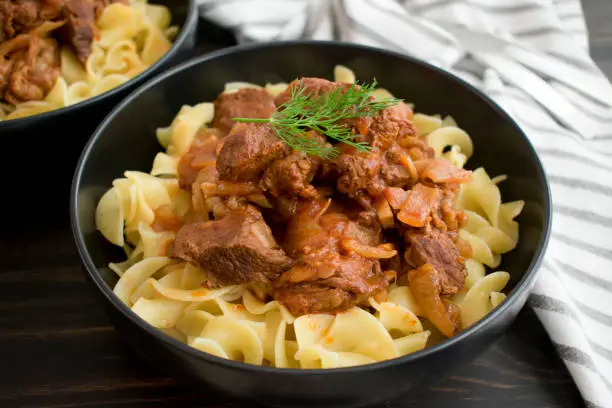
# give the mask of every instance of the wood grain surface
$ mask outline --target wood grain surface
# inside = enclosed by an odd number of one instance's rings
[[[67,199],[66,206],[53,206],[34,222],[2,228],[0,236],[0,407],[14,408],[107,407],[170,407],[243,408],[255,406],[248,402],[234,401],[205,387],[196,389],[188,388],[165,376],[163,372],[137,358],[111,327],[99,304],[94,301],[90,287],[86,285],[69,227]],[[573,382],[538,320],[529,309],[525,309],[507,334],[495,343],[470,365],[464,367],[438,386],[380,405],[388,408],[421,407],[522,407],[582,407],[583,403]],[[608,75],[612,74],[612,0],[585,0],[584,5],[590,29],[593,56]]]

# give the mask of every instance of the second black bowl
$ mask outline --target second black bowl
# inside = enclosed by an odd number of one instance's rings
[[[406,56],[362,46],[320,42],[292,42],[230,48],[188,62],[159,76],[129,96],[105,119],[85,148],[74,177],[71,201],[71,221],[76,242],[87,275],[118,331],[146,358],[180,376],[209,385],[238,397],[251,399],[268,405],[321,406],[360,406],[391,399],[410,390],[416,391],[441,380],[456,367],[473,359],[507,329],[525,303],[548,239],[551,215],[549,190],[540,162],[525,135],[507,115],[487,98],[466,83],[443,71]],[[449,114],[471,135],[476,149],[468,167],[485,166],[490,175],[507,174],[509,179],[500,186],[506,201],[522,199],[526,204],[520,219],[520,240],[517,248],[504,256],[502,268],[511,274],[510,292],[506,301],[474,326],[439,344],[408,356],[366,366],[326,370],[292,370],[252,366],[215,357],[193,349],[161,333],[138,318],[111,292],[117,277],[106,268],[109,261],[116,261],[118,253],[95,231],[94,216],[96,204],[113,180],[127,169],[149,171],[154,155],[160,150],[155,137],[155,128],[168,126],[182,105],[214,100],[228,81],[246,81],[258,83],[289,81],[299,76],[331,77],[336,63],[352,68],[359,79],[368,80],[374,77],[395,95],[415,104],[418,112]]]
[[[44,221],[44,215],[37,210],[37,201],[44,200],[46,212],[59,211],[66,206],[65,195],[69,190],[72,173],[83,147],[93,132],[105,116],[124,98],[132,91],[156,74],[185,59],[185,55],[195,46],[198,17],[198,10],[195,0],[150,0],[150,4],[159,4],[168,7],[172,16],[172,25],[179,26],[179,32],[170,49],[156,62],[140,74],[123,84],[104,93],[74,105],[25,118],[4,121],[0,121],[0,142],[5,153],[10,152],[18,157],[19,164],[17,168],[7,157],[0,164],[0,171],[8,183],[10,191],[18,192],[24,199],[19,203],[11,204],[10,212],[19,214],[15,223],[22,225],[30,221]]]

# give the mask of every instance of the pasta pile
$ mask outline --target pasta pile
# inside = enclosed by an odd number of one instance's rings
[[[40,101],[29,101],[13,106],[0,103],[0,120],[16,119],[30,116],[72,105],[101,94],[122,84],[139,74],[153,64],[171,48],[171,40],[177,33],[177,27],[171,25],[171,15],[167,6],[148,4],[146,0],[132,0],[130,4],[114,3],[106,7],[97,21],[99,35],[93,40],[92,51],[84,67],[69,46],[63,46],[61,50],[61,75],[44,99]]]
[[[179,188],[177,179],[166,175],[177,175],[177,161],[187,151],[198,130],[212,121],[214,114],[213,103],[202,103],[194,106],[183,106],[169,127],[157,130],[157,138],[166,151],[157,154],[150,173],[127,171],[124,178],[114,180],[113,187],[104,194],[96,210],[96,225],[107,240],[126,249],[128,260],[108,265],[120,277],[113,292],[142,319],[167,334],[199,350],[221,357],[251,364],[288,368],[320,369],[361,365],[395,358],[421,350],[441,337],[435,328],[425,320],[408,287],[392,284],[384,303],[369,299],[370,309],[356,307],[338,314],[313,314],[295,318],[278,301],[260,302],[260,286],[235,286],[214,290],[204,289],[201,284],[206,278],[203,272],[188,264],[171,260],[165,256],[167,245],[174,239],[173,232],[155,232],[151,226],[155,217],[154,210],[162,205],[171,205],[176,214],[185,214],[191,206],[191,196]],[[518,240],[518,223],[514,220],[523,208],[523,201],[502,203],[498,185],[505,177],[491,178],[482,167],[474,171],[472,181],[463,186],[457,203],[467,213],[468,223],[459,234],[473,246],[473,258],[466,261],[468,274],[465,289],[452,299],[461,308],[463,329],[473,325],[506,298],[502,292],[510,276],[502,270],[486,274],[486,268],[498,268],[502,254],[514,249]],[[471,138],[450,119],[416,113],[415,120],[418,131],[434,149],[437,157],[446,157],[462,168],[473,151]],[[355,80],[352,71],[338,66],[335,72],[337,81]],[[287,84],[267,84],[266,89],[275,94],[283,91]],[[231,83],[225,87],[228,93],[253,84]],[[389,95],[381,88],[375,93],[380,96]]]

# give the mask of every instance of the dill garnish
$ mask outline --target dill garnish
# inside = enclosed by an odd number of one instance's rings
[[[288,101],[278,107],[270,118],[232,118],[237,122],[270,123],[280,139],[293,148],[312,155],[320,156],[326,159],[337,157],[340,152],[337,148],[309,135],[307,131],[312,130],[333,140],[352,146],[361,152],[369,152],[373,147],[359,139],[353,128],[340,121],[366,116],[376,116],[381,110],[399,103],[400,99],[393,98],[375,99],[369,97],[377,85],[376,80],[369,84],[351,84],[348,88],[338,87],[330,92],[317,96],[312,96],[305,93],[307,87],[301,86],[293,87],[291,97]]]

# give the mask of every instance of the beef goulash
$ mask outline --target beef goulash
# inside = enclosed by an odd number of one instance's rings
[[[96,212],[97,228],[108,241],[127,250],[127,260],[108,265],[119,277],[113,292],[139,317],[173,337],[201,351],[240,362],[284,368],[336,368],[383,361],[419,351],[476,323],[506,298],[503,289],[511,276],[505,271],[486,272],[485,267],[498,268],[502,254],[511,251],[518,242],[518,224],[514,219],[522,211],[523,201],[502,203],[498,184],[504,177],[490,178],[482,167],[469,172],[462,167],[473,152],[471,138],[452,119],[414,113],[411,106],[372,83],[356,83],[352,71],[338,65],[334,71],[335,81],[305,76],[286,84],[227,83],[215,101],[182,107],[168,128],[157,128],[157,138],[166,151],[157,153],[150,173],[126,171],[100,199]]]
[[[202,130],[179,164],[180,185],[206,203],[203,210],[214,214],[211,220],[184,223],[168,253],[170,257],[186,261],[207,272],[211,279],[205,284],[217,286],[265,282],[269,294],[295,315],[323,312],[336,313],[364,303],[371,297],[384,301],[389,284],[402,277],[409,282],[415,298],[429,320],[447,337],[460,329],[459,310],[448,299],[463,288],[466,277],[465,259],[470,257],[471,247],[456,233],[466,220],[463,212],[454,207],[460,184],[470,180],[470,172],[456,167],[446,159],[434,159],[433,149],[416,133],[411,108],[400,100],[366,116],[357,116],[332,124],[349,130],[354,139],[370,146],[367,150],[358,148],[362,145],[336,144],[337,154],[327,158],[295,149],[280,138],[272,122],[235,122],[235,118],[266,119],[286,108],[297,90],[308,98],[323,98],[335,90],[341,95],[352,88],[348,85],[317,78],[302,78],[291,83],[287,89],[275,98],[263,89],[244,88],[232,93],[221,94],[215,102],[214,129]],[[320,129],[303,128],[303,136],[324,146],[329,143]],[[393,269],[386,269],[393,257]]]
[[[157,44],[137,47],[136,36],[144,34],[139,27],[125,27],[125,23],[111,20],[130,14],[145,13],[148,7],[157,7],[160,26],[155,28],[144,16],[141,24],[152,32],[161,29],[169,24],[169,12],[165,7],[148,5],[144,2],[133,6],[130,0],[0,0],[0,106],[0,120],[22,117],[48,110],[40,106],[36,108],[27,106],[18,113],[20,104],[43,101],[62,77],[69,86],[77,82],[80,96],[73,98],[82,99],[92,96],[101,91],[94,86],[112,74],[126,76],[113,78],[115,85],[137,74],[150,64],[144,61],[153,55],[165,52],[170,45],[163,35],[158,38]],[[97,67],[87,66],[94,44],[100,39],[101,33],[98,23],[109,6],[115,7],[105,17],[110,30],[114,30],[115,41],[100,43],[101,53],[96,61]],[[129,52],[130,44],[123,44],[124,50],[111,51],[114,44],[125,40],[135,45]],[[111,60],[123,60],[124,68],[111,61],[106,61],[108,52]],[[64,104],[72,97],[69,91],[62,99]],[[124,24],[123,33],[111,24]],[[150,43],[150,34],[145,37]],[[110,88],[105,83],[101,88]]]

